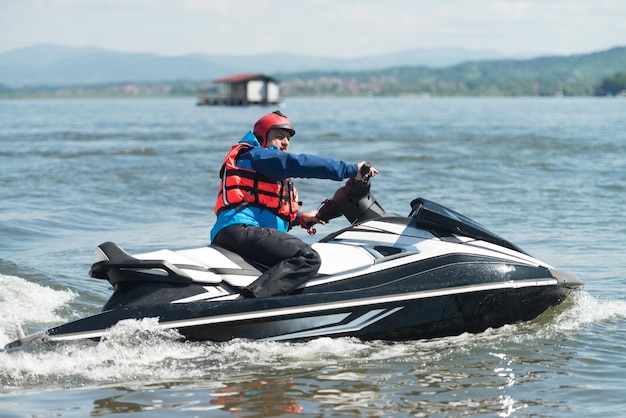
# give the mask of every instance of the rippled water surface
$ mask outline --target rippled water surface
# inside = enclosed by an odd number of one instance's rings
[[[76,417],[112,415],[161,417],[274,416],[624,416],[626,353],[626,252],[623,238],[626,234],[626,99],[398,99],[290,99],[282,109],[297,129],[291,150],[354,161],[371,160],[382,173],[374,179],[373,192],[386,211],[407,214],[410,200],[418,196],[438,201],[469,216],[543,260],[585,281],[585,291],[531,322],[469,335],[434,340],[393,343],[324,338],[303,343],[233,341],[219,344],[183,342],[175,332],[157,330],[153,319],[119,324],[100,343],[80,342],[0,352],[0,410],[3,417]],[[0,100],[0,344],[56,324],[97,312],[111,293],[106,283],[87,278],[95,245],[113,240],[131,252],[207,245],[220,163],[228,149],[270,108],[196,107],[190,99],[146,100]],[[306,209],[313,209],[340,184],[321,180],[301,180],[296,182]],[[310,243],[347,224],[338,218],[311,237],[300,231],[293,232]]]

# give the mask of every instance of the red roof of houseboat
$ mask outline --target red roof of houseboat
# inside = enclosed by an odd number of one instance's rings
[[[249,81],[254,80],[258,80],[277,81],[272,77],[258,73],[246,73],[244,74],[240,74],[218,79],[214,80],[214,82],[219,83],[233,83]]]

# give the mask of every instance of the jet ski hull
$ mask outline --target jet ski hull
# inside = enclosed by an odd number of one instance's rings
[[[109,281],[116,289],[100,313],[55,327],[10,343],[5,348],[13,348],[40,341],[68,341],[82,339],[98,339],[120,321],[158,318],[158,328],[177,330],[183,337],[191,340],[226,341],[236,338],[281,341],[295,341],[323,337],[354,337],[366,340],[414,340],[481,332],[487,329],[534,319],[551,307],[561,303],[574,291],[583,287],[583,282],[540,261],[463,215],[430,201],[418,198],[411,202],[412,211],[408,217],[386,214],[369,194],[369,188],[359,184],[359,206],[352,203],[341,209],[352,225],[326,237],[312,246],[323,259],[319,275],[287,296],[247,299],[240,296],[239,290],[254,281],[264,268],[219,247],[206,247],[177,251],[164,250],[132,256],[113,243],[104,243],[95,250],[99,262],[92,265],[91,276]],[[340,212],[334,206],[330,212]]]
[[[102,337],[107,329],[126,319],[159,318],[159,328],[178,330],[182,336],[191,340],[226,341],[237,338],[261,340],[288,341],[306,340],[323,336],[340,337],[355,337],[365,340],[414,340],[481,332],[487,329],[534,319],[550,307],[562,303],[572,291],[583,284],[569,276],[557,280],[552,270],[541,267],[527,268],[483,260],[471,262],[466,261],[455,265],[447,264],[439,268],[447,270],[445,275],[442,271],[417,274],[407,273],[401,278],[373,281],[370,288],[349,290],[349,281],[343,283],[344,291],[337,291],[336,284],[328,285],[326,291],[320,289],[286,297],[179,303],[151,303],[146,299],[134,300],[139,304],[106,310],[98,314],[50,329],[42,338],[46,341],[66,341]],[[502,282],[496,273],[503,270],[517,271],[518,276]],[[446,279],[463,285],[454,286],[435,285]],[[29,342],[17,340],[9,349]],[[372,278],[360,277],[352,282],[367,280]],[[387,287],[393,286],[397,290],[391,293]],[[487,275],[492,275],[493,280],[484,280]]]

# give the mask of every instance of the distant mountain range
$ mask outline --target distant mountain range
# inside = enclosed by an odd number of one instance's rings
[[[9,87],[40,86],[87,85],[126,82],[136,82],[211,81],[218,78],[240,73],[259,72],[271,75],[312,71],[365,71],[407,66],[417,67],[442,68],[456,65],[464,62],[475,61],[530,58],[521,56],[511,57],[494,51],[453,48],[415,49],[405,51],[357,58],[338,58],[279,53],[240,56],[195,54],[176,56],[168,56],[146,53],[129,53],[90,47],[71,47],[55,45],[39,45],[0,53],[0,84]]]

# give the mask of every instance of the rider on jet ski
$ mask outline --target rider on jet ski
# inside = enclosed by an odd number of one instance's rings
[[[290,177],[329,179],[339,181],[349,178],[363,179],[378,174],[378,170],[372,167],[361,170],[365,163],[350,164],[343,161],[324,158],[308,154],[294,154],[288,152],[291,137],[296,134],[289,119],[278,110],[260,118],[255,124],[252,132],[248,132],[227,154],[220,171],[221,182],[215,207],[217,220],[211,232],[212,244],[225,248],[269,267],[257,280],[242,290],[243,297],[263,297],[287,294],[316,275],[321,265],[321,258],[307,243],[287,233],[295,224],[307,229],[320,222],[317,216],[317,211],[301,212],[296,189],[291,182]]]

